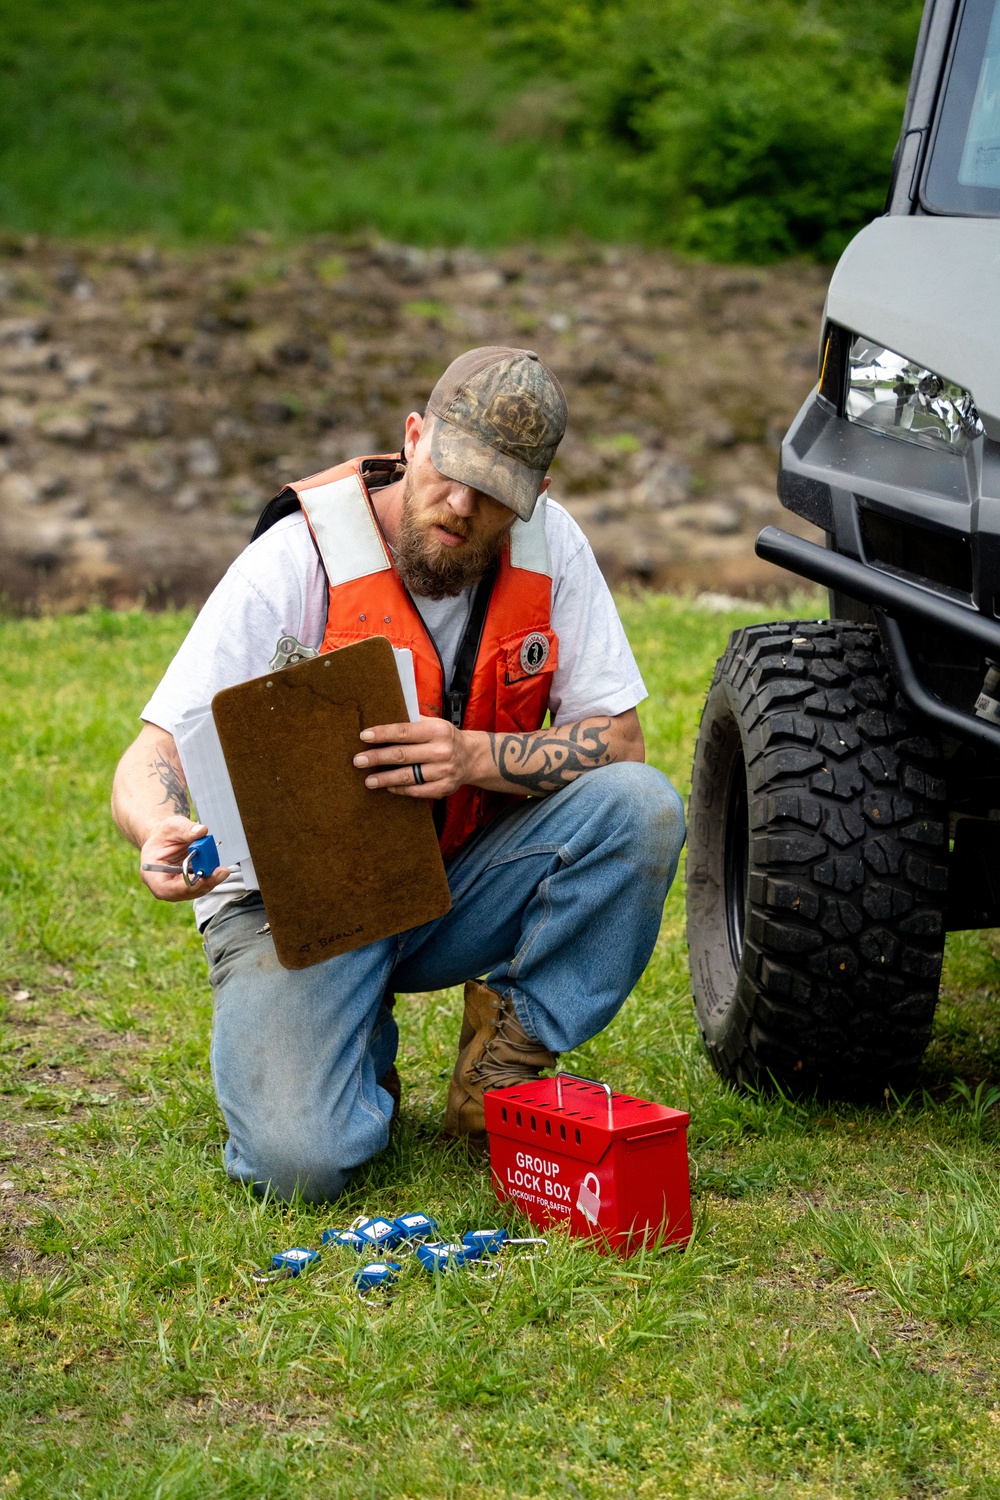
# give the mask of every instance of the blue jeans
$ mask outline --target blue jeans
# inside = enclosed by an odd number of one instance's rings
[[[684,839],[683,802],[665,776],[647,764],[618,763],[587,772],[562,791],[507,811],[469,843],[446,865],[453,903],[447,916],[297,972],[279,966],[257,893],[228,904],[209,922],[203,935],[216,1002],[211,1053],[214,1086],[230,1132],[224,1159],[229,1176],[286,1199],[299,1190],[308,1201],[332,1200],[343,1190],[355,1168],[387,1146],[392,1099],[377,1083],[393,1065],[398,1039],[395,1020],[381,1002],[388,989],[410,992],[437,990],[480,976],[498,993],[509,995],[524,1030],[555,1052],[570,1051],[608,1025],[641,975],[651,955]]]

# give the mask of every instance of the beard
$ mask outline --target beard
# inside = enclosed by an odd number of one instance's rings
[[[418,517],[412,489],[410,472],[405,475],[403,507],[395,548],[395,566],[410,593],[436,600],[455,596],[477,583],[499,555],[509,534],[509,528],[482,538],[473,538],[474,523],[450,511]],[[456,534],[470,539],[460,549],[452,549],[436,541],[431,534],[431,528],[437,524]]]

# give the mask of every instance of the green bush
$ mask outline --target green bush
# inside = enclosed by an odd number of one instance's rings
[[[584,0],[568,7],[557,0],[481,0],[501,49],[515,53],[530,70],[550,71],[573,86],[574,107],[567,113],[565,95],[553,94],[565,130],[582,146],[615,147],[618,172],[643,207],[645,232],[651,239],[717,258],[761,260],[801,251],[832,260],[858,227],[880,211],[885,195],[921,10],[920,0],[885,0],[877,8],[851,0],[730,0],[722,5],[700,5],[689,0]]]

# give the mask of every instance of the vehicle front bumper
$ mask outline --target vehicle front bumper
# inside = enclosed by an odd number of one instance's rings
[[[827,549],[769,526],[757,541],[758,555],[874,609],[902,694],[916,710],[956,737],[1000,750],[1000,729],[974,715],[974,703],[988,660],[1000,661],[1000,444],[981,438],[962,455],[931,451],[865,429],[844,419],[814,391],[801,408],[782,445],[778,492],[782,505],[826,532]],[[921,648],[929,631],[962,658],[962,666],[952,674],[929,671]]]

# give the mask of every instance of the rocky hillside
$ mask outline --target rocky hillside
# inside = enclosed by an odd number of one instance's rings
[[[358,453],[397,448],[403,416],[423,404],[438,373],[455,354],[475,344],[510,343],[537,348],[566,384],[571,425],[557,460],[553,491],[580,519],[611,582],[755,596],[785,590],[789,578],[753,557],[752,538],[766,521],[792,522],[774,499],[774,478],[779,438],[815,378],[815,352],[826,274],[791,263],[767,271],[684,264],[665,254],[584,248],[475,254],[313,240],[285,250],[261,241],[194,253],[164,253],[149,247],[75,245],[26,239],[0,244],[0,594],[13,609],[200,602],[246,542],[262,504],[286,482]]]

